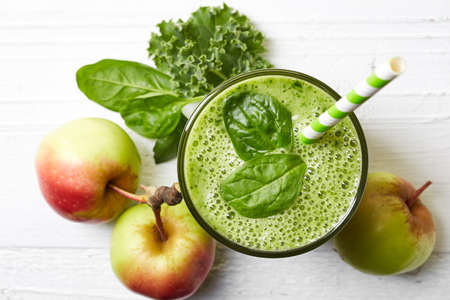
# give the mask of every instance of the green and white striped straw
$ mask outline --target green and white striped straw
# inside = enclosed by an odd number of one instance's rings
[[[393,57],[378,67],[364,80],[358,83],[346,96],[339,99],[336,103],[323,113],[308,126],[302,130],[301,137],[301,141],[305,144],[310,144],[315,142],[326,133],[326,131],[338,123],[351,112],[352,112],[386,85],[399,75],[405,71],[405,62],[403,58],[399,57]]]

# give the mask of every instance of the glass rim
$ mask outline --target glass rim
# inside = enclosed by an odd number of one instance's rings
[[[178,148],[177,161],[177,166],[178,180],[183,198],[188,208],[195,219],[205,231],[218,241],[228,247],[236,251],[252,256],[270,258],[278,258],[294,256],[308,252],[320,246],[337,234],[350,220],[355,213],[363,195],[367,179],[368,171],[368,152],[367,145],[363,131],[355,113],[349,113],[348,115],[356,131],[360,146],[361,152],[361,171],[359,185],[355,196],[350,205],[350,207],[345,214],[333,228],[324,235],[310,243],[296,248],[281,250],[263,250],[246,247],[235,242],[227,238],[211,227],[205,219],[200,215],[191,199],[185,182],[184,161],[184,155],[189,134],[196,120],[205,107],[219,94],[229,87],[239,82],[255,77],[271,75],[285,76],[303,80],[321,89],[332,97],[337,101],[342,97],[330,87],[321,81],[311,76],[300,72],[284,69],[275,69],[264,69],[247,72],[233,77],[225,81],[208,94],[204,98],[191,115],[183,130]]]

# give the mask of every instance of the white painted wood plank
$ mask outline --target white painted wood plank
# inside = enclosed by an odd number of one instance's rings
[[[278,0],[275,4],[271,1],[248,0],[250,1],[228,0],[226,4],[240,9],[253,19],[264,14],[266,19],[288,21],[319,16],[326,16],[330,18],[345,18],[351,17],[361,19],[385,18],[401,16],[408,17],[424,17],[428,19],[448,18],[449,7],[447,0],[432,0],[426,3],[419,1],[400,0],[396,1],[384,0],[378,0],[375,6],[356,0],[346,0],[337,2],[322,1],[302,2],[290,0]],[[88,11],[99,12],[105,15],[123,14],[129,12],[135,12],[144,14],[180,17],[202,5],[220,5],[224,2],[220,0],[200,0],[196,1],[168,0],[156,4],[152,1],[140,0],[130,0],[126,2],[118,0],[99,0],[95,1],[85,0],[60,2],[55,0],[41,0],[38,5],[25,0],[5,0],[1,2],[2,14],[12,15],[23,13],[31,14],[50,13],[67,13],[73,11]]]
[[[214,267],[204,284],[192,299],[341,299],[445,299],[447,295],[447,287],[450,268],[450,254],[434,254],[420,270],[404,275],[384,277],[363,274],[353,269],[342,261],[334,251],[317,251],[291,258],[281,259],[264,259],[245,256],[219,246]],[[38,249],[0,249],[0,267],[2,279],[0,283],[0,298],[8,299],[145,299],[126,290],[113,275],[109,263],[109,254],[107,249]]]
[[[401,93],[417,95],[430,94],[441,94],[448,96],[450,92],[450,74],[442,71],[442,66],[450,64],[450,54],[443,55],[421,54],[411,54],[393,50],[388,53],[378,54],[375,48],[363,54],[352,53],[348,54],[339,53],[334,55],[322,55],[313,49],[324,46],[319,43],[305,51],[303,42],[280,43],[274,42],[275,46],[270,50],[270,59],[276,67],[296,70],[316,77],[334,88],[340,93],[345,93],[355,85],[360,79],[368,74],[373,66],[382,62],[390,56],[399,54],[404,55],[407,61],[407,72],[386,88],[383,92],[397,94]],[[134,60],[147,63],[145,49],[147,45],[143,44],[120,48],[104,45],[103,51],[99,50],[99,45],[84,46],[80,52],[92,50],[85,58],[65,58],[61,60],[30,58],[22,60],[8,60],[1,62],[2,68],[8,71],[0,73],[0,88],[4,91],[0,96],[0,103],[4,101],[30,101],[30,97],[45,99],[65,101],[65,99],[86,99],[76,87],[75,72],[83,65],[95,62],[103,58],[110,58]],[[72,50],[66,49],[54,49],[49,52],[56,58],[61,53],[79,52],[80,46]],[[38,52],[42,50],[31,47],[30,51]],[[45,75],[41,74],[45,69]],[[442,100],[448,100],[449,96]]]
[[[41,16],[28,16],[22,23],[17,23],[15,18],[4,17],[0,22],[1,45],[5,46],[24,45],[54,45],[58,42],[67,45],[75,45],[81,43],[111,43],[119,45],[129,42],[134,43],[139,43],[144,41],[137,39],[144,34],[150,39],[150,32],[159,30],[155,26],[163,20],[168,20],[172,17],[150,16],[141,12],[136,16],[136,12],[115,16],[105,22],[101,14],[96,14],[74,11],[65,15],[51,14],[45,19]],[[271,38],[275,37],[281,40],[353,40],[389,40],[393,43],[399,45],[404,42],[416,39],[426,39],[431,43],[444,45],[450,35],[448,31],[450,20],[435,20],[401,18],[389,19],[369,19],[361,20],[352,18],[346,19],[332,19],[323,17],[314,19],[298,19],[294,21],[251,19],[255,26],[263,32],[266,37]],[[429,44],[417,45],[419,50],[429,47]],[[81,15],[86,19],[80,20]]]

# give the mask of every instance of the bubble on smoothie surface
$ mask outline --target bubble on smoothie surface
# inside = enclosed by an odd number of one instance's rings
[[[323,236],[335,227],[338,222],[345,216],[355,196],[359,183],[361,152],[356,132],[350,120],[346,118],[331,130],[317,144],[305,145],[300,142],[300,129],[308,125],[319,114],[328,108],[334,101],[328,94],[306,82],[281,76],[265,76],[242,82],[224,91],[206,106],[198,118],[189,136],[185,157],[185,175],[191,199],[198,211],[211,227],[230,240],[243,246],[263,250],[278,250],[295,248],[309,243]],[[219,187],[221,182],[243,163],[236,154],[223,124],[222,113],[223,100],[230,94],[242,90],[253,90],[271,95],[283,103],[297,117],[293,119],[294,131],[294,152],[300,154],[308,166],[301,192],[292,206],[279,214],[267,218],[253,219],[244,217],[232,209],[219,195]]]

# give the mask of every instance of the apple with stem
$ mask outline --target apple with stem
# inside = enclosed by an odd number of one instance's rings
[[[354,267],[363,272],[382,275],[398,274],[414,270],[425,262],[432,252],[435,242],[435,227],[431,213],[422,203],[419,198],[422,192],[432,183],[428,180],[423,186],[416,190],[410,183],[390,173],[378,172],[369,174],[367,185],[364,195],[355,215],[338,235],[335,240],[335,245],[338,252],[343,259]]]
[[[116,186],[110,185],[111,189],[122,195],[138,202],[142,203],[130,208],[119,217],[113,231],[111,241],[111,264],[114,272],[123,284],[133,291],[146,296],[157,299],[174,299],[185,298],[195,293],[205,279],[213,264],[215,251],[215,242],[195,221],[184,202],[178,204],[181,200],[181,195],[176,184],[171,187],[142,187],[146,193],[140,196],[122,190]],[[177,206],[160,206],[164,203]]]
[[[108,120],[99,118],[85,118],[68,122],[45,137],[39,147],[36,159],[36,165],[37,175],[41,190],[49,205],[62,216],[73,221],[98,223],[110,221],[120,214],[130,203],[129,199],[106,187],[111,183],[127,191],[135,191],[138,185],[141,160],[135,145],[126,132],[116,124]]]

